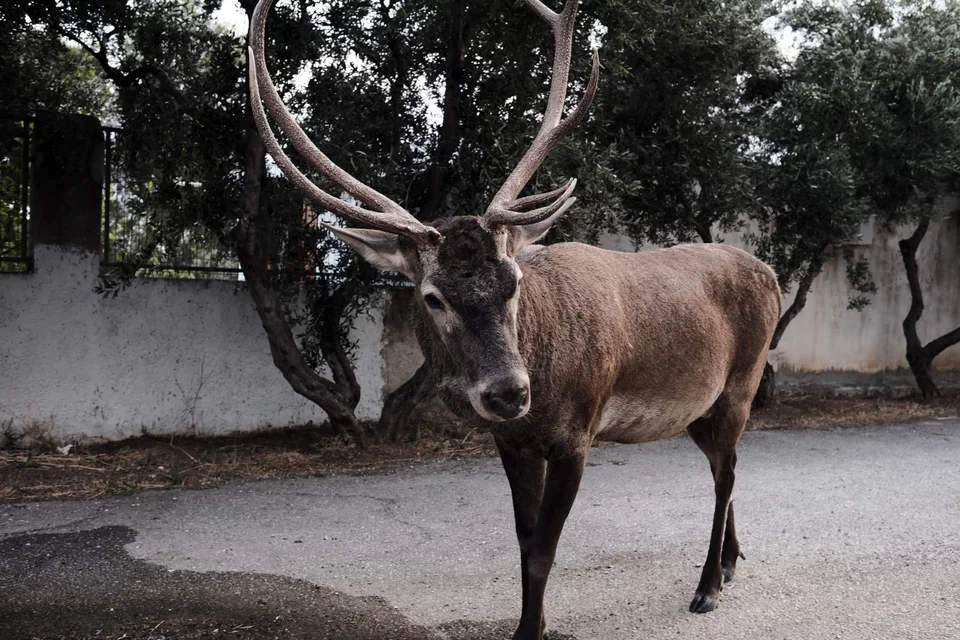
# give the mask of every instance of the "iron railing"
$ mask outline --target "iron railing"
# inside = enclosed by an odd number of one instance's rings
[[[32,241],[30,230],[30,187],[31,181],[33,120],[25,116],[0,116],[0,273],[26,273],[33,270]]]
[[[155,277],[237,280],[242,276],[236,257],[227,252],[215,236],[200,225],[174,233],[157,233],[164,221],[135,203],[134,187],[116,161],[118,139],[124,134],[120,128],[104,126],[104,188],[102,204],[101,272],[104,276]],[[0,114],[0,273],[27,273],[33,270],[33,258],[30,210],[34,124],[32,117]],[[405,286],[406,280],[392,274],[381,274],[376,284],[380,286]],[[305,265],[302,278],[316,277],[319,273]]]
[[[227,253],[213,234],[199,225],[173,233],[158,233],[165,221],[135,206],[134,186],[116,163],[118,142],[122,139],[123,129],[104,126],[105,155],[105,183],[102,213],[101,270],[106,275],[121,274],[129,276],[239,280],[240,269],[236,258]]]

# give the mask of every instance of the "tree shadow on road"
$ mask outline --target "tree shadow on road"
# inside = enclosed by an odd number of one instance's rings
[[[381,598],[350,596],[300,580],[265,574],[174,571],[131,557],[123,547],[137,538],[134,529],[112,526],[74,533],[20,535],[0,540],[0,637],[6,640],[65,640],[94,639],[193,640],[201,638],[339,640],[435,640],[439,638],[474,640],[511,637],[507,624],[457,623],[438,630],[414,625]]]

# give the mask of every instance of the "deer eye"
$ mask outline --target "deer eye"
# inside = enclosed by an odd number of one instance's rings
[[[435,310],[442,311],[446,308],[444,304],[435,294],[429,293],[424,296],[424,300],[427,306]]]
[[[513,298],[517,291],[519,283],[519,279],[513,280],[508,280],[506,290],[507,292],[507,299]]]

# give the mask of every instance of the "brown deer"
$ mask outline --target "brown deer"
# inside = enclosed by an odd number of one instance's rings
[[[386,197],[343,172],[311,142],[282,103],[267,70],[264,51],[265,20],[273,0],[261,0],[252,19],[249,82],[256,121],[268,151],[286,176],[315,203],[367,229],[329,227],[332,232],[377,268],[404,273],[415,285],[417,336],[430,374],[444,403],[456,414],[492,430],[511,487],[521,559],[522,611],[515,639],[541,639],[546,629],[542,600],[561,531],[575,498],[592,441],[597,438],[633,443],[673,437],[686,430],[708,459],[715,483],[716,504],[707,556],[690,610],[700,613],[715,609],[723,583],[733,577],[741,548],[735,530],[732,500],[737,446],[766,362],[768,346],[780,313],[781,295],[772,269],[743,251],[722,245],[684,245],[636,254],[613,252],[578,243],[534,245],[573,203],[574,180],[549,193],[518,197],[550,150],[584,118],[598,86],[599,60],[594,52],[592,73],[583,98],[566,118],[562,117],[578,0],[568,0],[559,15],[537,0],[524,0],[554,32],[556,53],[548,102],[540,131],[482,217],[464,216],[425,224]],[[300,156],[322,175],[367,207],[356,206],[325,192],[308,180],[287,157],[270,128],[264,106]]]

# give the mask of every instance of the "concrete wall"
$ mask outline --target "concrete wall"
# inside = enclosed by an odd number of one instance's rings
[[[205,280],[138,279],[115,298],[104,299],[93,292],[100,268],[97,253],[39,244],[34,248],[35,272],[27,275],[0,274],[0,424],[11,419],[16,428],[38,423],[59,439],[118,439],[143,433],[211,434],[324,421],[324,413],[291,390],[271,360],[267,339],[243,283]],[[364,392],[358,412],[363,419],[376,419],[383,385],[380,360],[381,312],[374,307],[369,318],[362,315],[353,335],[360,345],[357,373]]]
[[[212,434],[323,421],[323,412],[293,392],[272,363],[265,334],[242,282],[142,279],[115,298],[104,299],[93,292],[99,273],[100,196],[103,186],[103,142],[99,123],[89,117],[42,114],[36,118],[31,211],[35,272],[27,274],[0,274],[0,427],[9,422],[16,428],[38,426],[57,439],[117,439],[142,433]],[[843,261],[833,261],[815,283],[803,312],[792,322],[773,357],[782,390],[914,392],[913,382],[906,368],[901,324],[911,302],[896,241],[910,230],[886,233],[867,226],[859,249],[869,260],[879,291],[865,312],[846,310],[847,288]],[[352,337],[358,342],[356,372],[363,391],[357,414],[361,420],[377,419],[384,395],[408,380],[422,360],[411,326],[411,289],[386,290],[369,314],[359,318]],[[927,307],[918,328],[925,342],[960,325],[960,225],[957,199],[942,204],[947,220],[933,224],[918,254]],[[942,388],[960,388],[960,348],[957,344],[934,361]],[[635,250],[624,237],[607,236],[602,245],[614,250]],[[737,236],[724,239],[742,246]]]
[[[867,308],[860,312],[845,309],[842,303],[847,299],[848,289],[843,260],[834,260],[815,282],[805,309],[790,325],[771,360],[781,373],[780,378],[804,387],[818,386],[818,379],[810,373],[820,373],[820,386],[834,386],[847,384],[915,389],[912,377],[904,370],[907,366],[902,322],[911,304],[909,289],[898,245],[899,240],[910,235],[913,229],[900,229],[893,232],[871,229],[873,242],[858,249],[868,259],[878,289]],[[919,337],[925,343],[960,326],[960,223],[957,212],[957,201],[944,203],[944,208],[954,213],[941,222],[932,225],[918,252],[919,275],[924,295],[925,308],[918,326]],[[941,373],[936,377],[942,388],[956,388],[960,381],[960,344],[941,352],[933,366]]]
[[[34,274],[0,274],[0,424],[12,420],[14,426],[41,425],[59,439],[117,439],[143,433],[213,434],[324,421],[324,413],[293,392],[272,363],[267,341],[243,282],[157,279],[140,279],[116,298],[104,299],[93,293],[99,270],[97,254],[77,248],[37,245]],[[845,309],[846,283],[842,260],[831,263],[814,285],[806,309],[793,321],[773,359],[783,391],[856,391],[913,392],[913,381],[907,371],[900,323],[910,303],[896,242],[901,235],[868,230],[862,250],[870,261],[879,291],[864,313]],[[358,412],[360,419],[376,420],[384,395],[404,382],[422,361],[411,327],[411,289],[387,290],[368,316],[361,316],[353,334],[359,345],[357,372],[364,393]],[[956,216],[932,227],[919,255],[927,308],[919,326],[925,341],[960,325],[960,228]],[[960,346],[954,346],[937,358],[938,380],[945,388],[960,388]],[[609,238],[606,243],[629,249],[623,239]]]
[[[878,290],[864,311],[846,309],[849,291],[844,261],[840,256],[828,263],[813,285],[804,310],[791,322],[771,360],[777,369],[779,389],[786,393],[890,393],[899,395],[915,393],[916,386],[905,359],[905,343],[901,323],[910,305],[909,289],[897,243],[899,239],[910,235],[912,228],[886,232],[869,223],[862,228],[862,244],[854,249],[868,259]],[[924,291],[925,311],[917,328],[924,343],[960,326],[960,221],[957,212],[960,202],[954,197],[940,205],[946,219],[933,223],[918,253],[921,283]],[[411,376],[422,361],[410,323],[410,291],[394,292],[387,307],[382,354],[386,391],[391,391]],[[941,390],[960,389],[960,344],[944,351],[934,362]],[[638,250],[626,237],[608,234],[601,238],[601,247],[619,251]],[[724,242],[750,250],[736,233],[723,237]],[[784,309],[793,301],[793,290],[785,298]],[[644,245],[640,251],[656,248]]]

